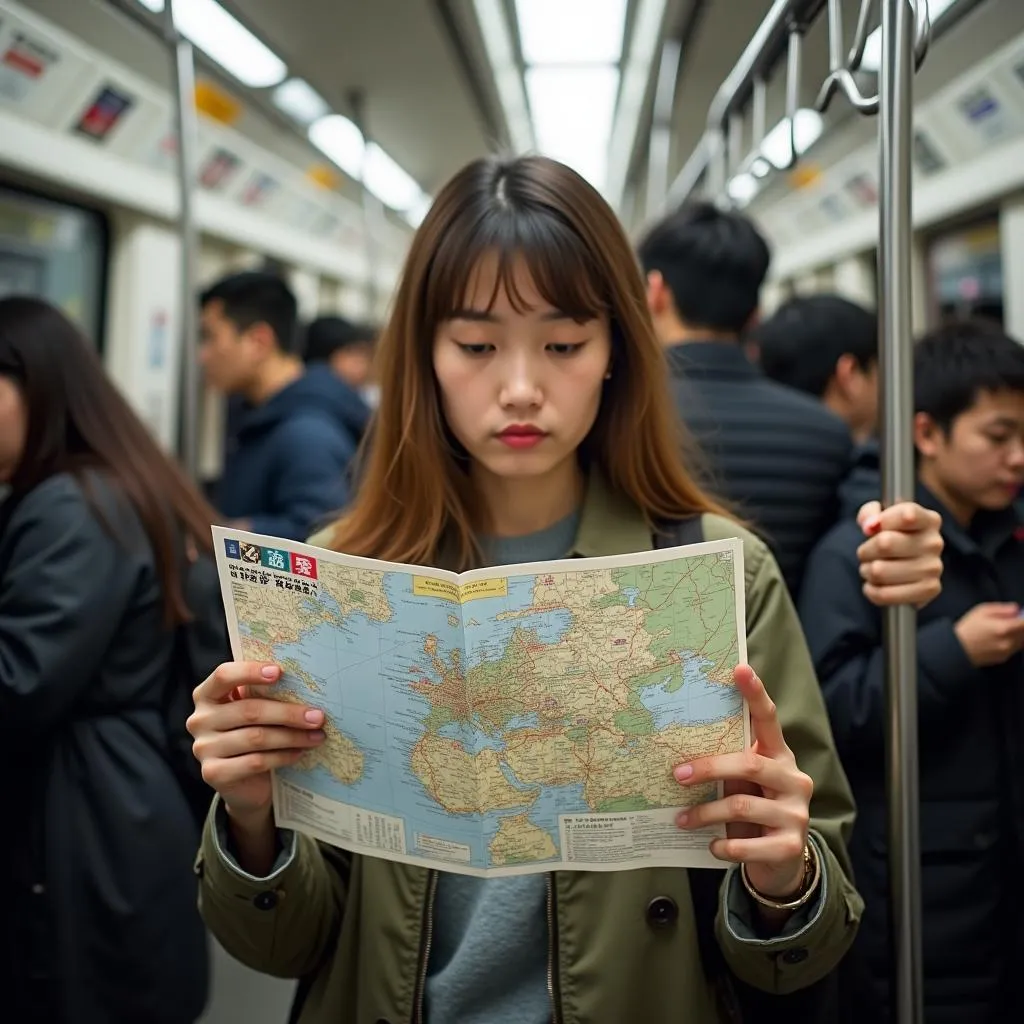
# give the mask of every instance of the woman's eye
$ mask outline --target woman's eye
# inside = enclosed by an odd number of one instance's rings
[[[462,343],[456,342],[457,346],[463,353],[473,356],[479,356],[487,354],[493,350],[494,346],[489,343]]]
[[[553,354],[561,356],[571,356],[581,351],[586,343],[583,342],[579,343],[551,343],[548,347]]]

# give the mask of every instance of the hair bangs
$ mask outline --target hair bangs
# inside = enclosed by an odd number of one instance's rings
[[[490,312],[503,292],[516,312],[523,315],[532,311],[525,293],[528,284],[553,308],[581,323],[612,313],[610,280],[584,241],[553,209],[532,205],[487,210],[481,217],[466,211],[440,244],[425,286],[424,313],[430,331],[469,306],[481,283],[481,273],[493,271],[487,261],[497,260],[486,305],[481,312]]]

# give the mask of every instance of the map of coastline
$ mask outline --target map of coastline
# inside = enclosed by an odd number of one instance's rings
[[[219,564],[235,658],[276,661],[284,675],[270,695],[324,710],[326,741],[293,766],[274,773],[277,823],[358,852],[480,874],[567,869],[615,869],[654,865],[709,866],[708,834],[683,833],[673,825],[679,806],[716,795],[714,787],[683,789],[672,777],[672,768],[701,754],[741,749],[748,740],[746,709],[730,678],[735,664],[744,659],[742,549],[736,540],[665,551],[480,570],[460,576],[347,556],[290,542],[215,528]]]

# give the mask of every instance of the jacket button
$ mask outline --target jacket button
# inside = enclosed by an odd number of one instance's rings
[[[665,928],[674,925],[678,918],[678,906],[673,898],[665,896],[660,896],[651,900],[648,905],[646,913],[648,924],[653,928]]]
[[[265,911],[273,910],[277,906],[278,900],[277,892],[272,891],[264,891],[256,896],[253,900],[253,904],[257,909]]]
[[[784,963],[792,965],[801,963],[807,959],[809,954],[806,948],[800,947],[787,950],[781,954],[781,958]]]

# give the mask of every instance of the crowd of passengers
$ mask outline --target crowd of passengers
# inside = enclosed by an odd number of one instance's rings
[[[758,300],[770,266],[769,246],[745,216],[691,203],[650,229],[635,252],[606,202],[568,167],[533,157],[472,162],[445,186],[413,241],[385,329],[325,317],[301,330],[294,295],[277,275],[252,271],[218,281],[200,297],[202,369],[231,404],[223,473],[205,496],[157,446],[76,328],[59,310],[29,296],[0,299],[0,684],[0,763],[7,781],[0,875],[8,883],[0,935],[5,1018],[20,1024],[194,1024],[208,999],[207,929],[245,965],[300,982],[291,1018],[301,1024],[538,1024],[895,1020],[888,921],[883,608],[900,602],[917,606],[924,993],[927,1024],[994,1024],[1015,1019],[1015,971],[1023,961],[1024,767],[1015,733],[1024,717],[1024,347],[989,323],[949,323],[916,341],[913,423],[917,492],[883,511],[879,470],[877,316],[836,295],[795,298],[762,320]],[[324,740],[322,712],[265,699],[279,667],[231,660],[211,559],[214,522],[369,556],[454,569],[650,549],[670,542],[688,522],[706,539],[738,537],[744,546],[749,666],[737,666],[734,680],[751,707],[753,751],[711,756],[675,768],[679,787],[723,780],[726,796],[693,809],[680,828],[727,822],[729,838],[713,844],[722,872],[646,869],[607,873],[559,872],[485,880],[346,853],[273,827],[269,769],[290,764]],[[544,434],[528,451],[501,443],[503,428],[525,422]]]

